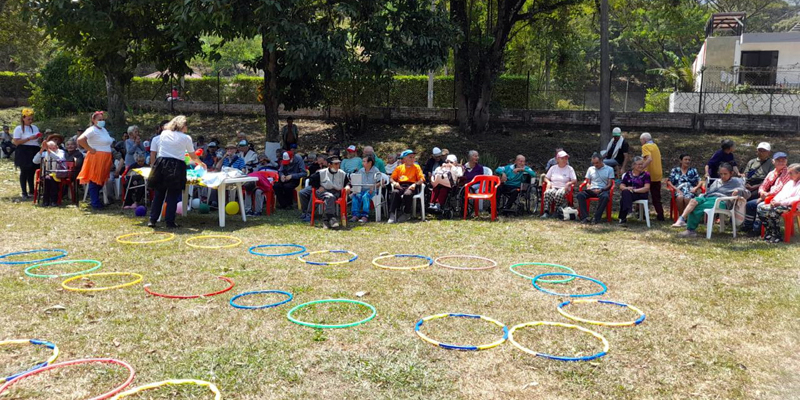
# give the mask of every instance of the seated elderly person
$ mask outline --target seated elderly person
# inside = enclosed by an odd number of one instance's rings
[[[445,154],[443,150],[438,147],[434,147],[432,150],[431,156],[426,162],[422,170],[426,178],[429,178],[433,171],[443,163],[444,157],[449,154]]]
[[[511,210],[514,205],[519,194],[520,189],[524,180],[536,176],[536,174],[531,168],[526,165],[526,158],[522,155],[517,155],[513,164],[498,167],[496,172],[500,177],[502,183],[498,188],[498,194],[505,196],[506,200],[504,204],[500,207],[502,212]]]
[[[323,226],[326,228],[338,228],[340,225],[336,216],[336,212],[338,205],[336,201],[341,197],[343,189],[349,189],[349,179],[347,174],[340,168],[341,160],[337,157],[330,157],[328,168],[320,170],[310,178],[310,185],[316,192],[316,198],[324,201],[323,218]]]
[[[691,166],[691,156],[682,153],[679,157],[680,164],[672,169],[668,177],[667,184],[668,188],[674,191],[675,195],[675,203],[678,211],[678,215],[682,214],[686,206],[697,194],[701,193],[702,183],[696,169]]]
[[[681,236],[688,237],[697,237],[696,228],[704,220],[705,210],[713,208],[716,199],[720,197],[743,196],[747,195],[743,179],[738,177],[734,177],[734,167],[727,163],[723,163],[719,168],[718,173],[719,179],[715,180],[708,189],[706,193],[695,198],[690,201],[683,213],[672,227],[686,227],[685,231],[680,233]],[[719,205],[727,210],[731,205],[724,202]]]
[[[294,154],[290,151],[282,153],[279,171],[279,180],[273,183],[273,187],[279,208],[284,209],[291,209],[293,202],[292,193],[299,184],[301,179],[306,177],[307,173],[303,159],[299,154]]]
[[[59,149],[55,141],[43,141],[40,151],[36,153],[32,160],[34,164],[40,164],[44,161],[45,165],[41,171],[40,180],[44,182],[43,201],[42,206],[47,207],[51,205],[58,205],[59,182],[61,178],[67,178],[64,154],[63,150]]]
[[[771,152],[771,145],[766,142],[761,142],[757,147],[757,157],[752,159],[748,162],[742,175],[745,180],[745,187],[750,193],[748,200],[759,199],[759,188],[768,174],[774,169],[774,165]]]
[[[576,201],[578,202],[579,214],[582,223],[596,223],[602,221],[602,216],[607,207],[608,202],[611,201],[610,196],[610,190],[614,182],[614,169],[603,162],[602,156],[598,153],[593,153],[591,160],[592,166],[588,168],[585,178],[588,182],[588,185],[576,195]],[[598,198],[597,208],[594,215],[594,218],[590,219],[586,201],[592,198]]]
[[[357,173],[353,174],[360,176],[360,185],[353,187],[352,201],[351,222],[360,221],[362,224],[368,222],[371,200],[377,191],[377,187],[381,182],[382,176],[381,172],[377,169],[374,155],[370,155],[364,156],[362,162],[363,166]]]
[[[460,184],[464,185],[472,181],[475,177],[480,175],[484,175],[484,166],[479,163],[479,153],[475,150],[470,150],[468,153],[468,162],[462,165],[464,172]]]
[[[351,145],[347,147],[346,154],[346,159],[341,162],[341,168],[348,174],[356,172],[363,167],[362,160],[357,153],[357,149],[355,145]]]
[[[209,168],[214,168],[214,167],[219,159],[217,153],[219,149],[216,141],[212,141],[208,143],[208,144],[200,158]]]
[[[772,197],[769,204],[763,202],[758,205],[758,215],[762,225],[765,227],[765,233],[764,240],[773,243],[777,243],[782,240],[781,233],[781,226],[782,216],[785,212],[789,211],[794,203],[800,201],[800,164],[795,163],[788,167],[788,171],[790,179],[776,195]]]
[[[130,181],[121,189],[126,191],[127,187],[133,188],[125,194],[124,209],[136,209],[138,205],[143,203],[145,193],[144,178],[139,174],[132,171],[135,169],[146,167],[146,157],[144,152],[136,152],[133,156],[135,163],[129,167],[125,173],[126,178]]]
[[[391,175],[396,167],[402,163],[401,160],[398,159],[398,155],[394,153],[390,153],[387,157],[388,162],[385,167],[386,174]]]
[[[223,167],[232,168],[238,169],[244,173],[246,166],[245,161],[237,152],[237,147],[234,143],[229,143],[226,147],[226,152],[223,158],[218,159],[214,167],[215,170],[222,170]]]
[[[387,223],[403,222],[407,220],[412,211],[413,197],[419,190],[420,186],[425,182],[425,178],[420,167],[416,162],[416,155],[414,151],[409,149],[402,152],[400,156],[403,163],[396,167],[391,176],[390,182],[392,189],[390,197],[390,215]]]
[[[633,158],[632,170],[625,173],[621,180],[620,189],[621,195],[619,216],[619,224],[623,225],[627,223],[627,215],[631,212],[634,201],[643,200],[647,200],[649,197],[651,178],[648,172],[645,171],[643,157],[637,156]]]
[[[65,160],[68,162],[74,162],[74,166],[72,174],[71,179],[76,179],[82,167],[83,162],[84,158],[84,154],[79,150],[78,145],[76,139],[72,138],[66,142]]]
[[[251,148],[251,144],[246,140],[241,140],[238,144],[238,154],[244,161],[246,174],[255,170],[258,163],[258,156],[256,152]]]
[[[774,169],[768,173],[766,177],[759,187],[759,198],[750,200],[746,203],[745,212],[745,217],[743,225],[741,229],[742,232],[748,232],[754,235],[760,234],[761,223],[756,219],[758,205],[764,202],[767,197],[773,196],[780,192],[784,186],[790,179],[787,167],[787,154],[783,152],[777,152],[772,156]]]
[[[541,218],[546,218],[550,217],[549,211],[553,208],[557,209],[568,206],[567,195],[574,187],[577,182],[577,178],[574,169],[568,164],[569,154],[562,150],[556,154],[556,164],[549,168],[544,179],[547,185],[547,189],[544,194],[544,209]]]
[[[433,172],[431,180],[432,190],[431,201],[428,207],[434,211],[440,211],[442,205],[444,205],[451,190],[456,187],[460,179],[463,175],[463,168],[458,163],[457,157],[452,154],[447,156],[444,163]]]

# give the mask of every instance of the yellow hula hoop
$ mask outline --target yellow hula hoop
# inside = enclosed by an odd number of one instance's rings
[[[222,398],[220,391],[213,383],[205,381],[192,379],[172,379],[163,381],[145,384],[115,395],[111,400],[115,400],[130,396],[139,392],[170,385],[194,385],[206,387],[215,395],[214,400],[221,400]]]
[[[36,339],[12,339],[10,340],[6,340],[0,341],[0,346],[9,345],[41,345],[52,350],[51,356],[45,361],[37,364],[31,367],[26,370],[7,377],[0,377],[0,384],[11,380],[27,372],[44,367],[53,363],[57,358],[59,354],[59,348],[53,343]]]
[[[429,257],[420,255],[408,254],[387,254],[383,253],[372,260],[372,264],[379,268],[393,270],[413,270],[420,269],[428,267],[433,264],[433,260]],[[400,267],[383,265],[377,262],[388,258],[418,258],[426,260],[424,264],[408,267]]]
[[[595,299],[575,299],[577,300],[566,301],[558,305],[558,312],[565,317],[572,320],[588,324],[613,327],[623,327],[639,325],[641,323],[645,320],[645,313],[638,308],[632,305],[614,301]],[[639,317],[634,320],[622,322],[612,322],[598,321],[581,318],[570,314],[565,311],[563,307],[571,303],[575,304],[580,303],[596,303],[614,305],[624,308],[626,308],[638,313]]]
[[[311,265],[329,266],[338,265],[349,263],[354,261],[358,259],[358,255],[352,251],[344,250],[323,250],[321,251],[317,251],[305,253],[302,254],[297,258],[301,261]],[[347,254],[353,256],[349,259],[332,262],[319,262],[309,261],[305,259],[306,257],[317,254],[322,254],[324,253],[343,254]]]
[[[218,249],[234,247],[242,244],[242,240],[233,236],[225,235],[200,235],[202,236],[197,236],[186,239],[185,242],[188,246],[195,248],[206,249]],[[237,242],[231,244],[218,246],[204,246],[192,244],[191,241],[195,240],[204,239],[209,239],[207,238],[226,239],[232,239]]]
[[[132,286],[143,281],[143,276],[140,274],[128,272],[109,272],[107,273],[102,273],[84,274],[69,278],[62,282],[61,286],[66,290],[81,292],[93,292],[117,289]],[[66,284],[69,282],[83,278],[93,277],[94,276],[131,276],[135,278],[133,281],[117,285],[106,287],[81,288],[71,287]]]
[[[119,236],[115,239],[118,243],[127,244],[153,244],[166,242],[175,239],[175,233],[163,232],[138,232],[136,233],[132,233]],[[123,239],[138,235],[167,235],[167,238],[157,240],[140,242],[134,241],[123,240]]]
[[[510,329],[508,340],[516,347],[527,354],[560,361],[590,361],[605,356],[608,352],[610,348],[609,342],[600,334],[594,331],[575,325],[545,321],[535,321],[524,323],[514,326]],[[519,329],[530,327],[543,326],[549,326],[561,327],[569,329],[576,329],[580,331],[591,335],[601,341],[603,345],[603,350],[591,356],[569,357],[557,356],[539,352],[530,349],[523,346],[515,340],[514,333]]]
[[[492,318],[480,315],[456,313],[442,313],[421,318],[416,324],[414,328],[416,334],[423,340],[435,346],[441,347],[450,350],[458,350],[475,351],[491,349],[504,343],[509,338],[509,331],[507,326],[500,322]],[[502,338],[488,344],[476,345],[459,345],[443,343],[433,339],[421,332],[420,327],[426,322],[447,317],[456,317],[471,318],[483,320],[499,326],[503,330],[503,334]]]

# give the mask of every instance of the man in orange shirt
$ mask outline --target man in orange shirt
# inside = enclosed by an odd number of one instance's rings
[[[401,153],[402,164],[396,167],[392,173],[390,181],[392,188],[390,206],[390,215],[388,223],[402,222],[407,221],[412,209],[413,197],[418,191],[420,186],[425,180],[421,167],[416,162],[416,155],[414,151],[410,150],[406,150]],[[399,210],[401,213],[398,218],[397,213]]]

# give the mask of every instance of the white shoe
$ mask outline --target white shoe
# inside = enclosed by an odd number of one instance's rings
[[[681,217],[679,217],[679,219],[671,226],[674,227],[685,227],[687,224],[685,220]]]
[[[389,218],[387,222],[388,224],[392,224],[396,223],[396,221],[395,214],[390,214]]]

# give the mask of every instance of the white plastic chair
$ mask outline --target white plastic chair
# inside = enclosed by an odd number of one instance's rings
[[[633,202],[633,205],[636,206],[638,205],[638,218],[640,221],[644,219],[648,228],[652,227],[651,226],[650,220],[649,203],[649,199],[643,199],[641,200],[637,200]]]
[[[380,222],[382,218],[382,214],[385,212],[388,216],[388,202],[384,198],[385,187],[389,184],[389,176],[385,174],[381,174],[381,181],[380,185],[378,185],[376,193],[372,198],[372,202],[375,210],[375,221]]]
[[[421,217],[422,221],[425,221],[425,187],[426,187],[424,183],[421,183],[419,193],[413,196],[412,205],[412,216],[416,218],[417,208],[417,202],[420,206]]]
[[[716,198],[713,208],[705,210],[707,221],[706,235],[707,239],[711,239],[715,218],[718,214],[720,216],[719,223],[720,232],[724,232],[725,228],[725,219],[729,217],[731,222],[733,234],[733,238],[736,238],[736,222],[734,214],[739,197],[737,196],[733,196],[729,197],[720,197]],[[729,210],[721,208],[720,205],[723,201],[733,201],[732,205]]]

